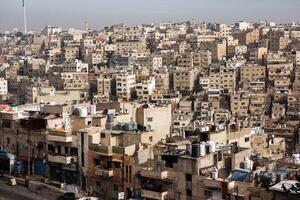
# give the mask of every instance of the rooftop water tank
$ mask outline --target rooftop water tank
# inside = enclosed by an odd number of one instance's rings
[[[113,122],[113,116],[115,116],[111,113],[107,114],[107,123],[109,123]]]
[[[199,147],[200,149],[200,156],[205,156],[206,154],[205,143],[201,143]]]
[[[245,157],[244,165],[244,169],[252,171],[253,167],[253,161],[251,160],[247,157]]]
[[[196,144],[192,144],[192,151],[191,156],[194,157],[200,157],[200,147],[198,143],[194,143]]]
[[[209,151],[209,153],[214,153],[216,150],[216,146],[214,141],[208,141],[207,144]]]
[[[87,108],[85,107],[83,107],[79,109],[79,116],[82,117],[87,117],[88,113]]]
[[[293,163],[296,164],[300,164],[300,154],[294,154],[292,155],[293,161]]]
[[[90,106],[91,112],[91,114],[92,116],[96,114],[96,105],[92,105]]]
[[[217,179],[218,177],[218,170],[215,166],[212,171],[212,177],[213,179]]]

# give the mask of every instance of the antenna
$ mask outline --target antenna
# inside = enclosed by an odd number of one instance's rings
[[[27,22],[26,17],[26,11],[25,0],[22,0],[23,11],[24,17],[24,33],[26,36],[27,32],[27,23],[26,20]]]

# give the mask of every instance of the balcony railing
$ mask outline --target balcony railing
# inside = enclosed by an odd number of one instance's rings
[[[113,154],[112,146],[107,146],[101,145],[93,144],[89,146],[90,150],[94,150],[93,151],[102,155],[106,155],[108,156]]]
[[[164,179],[168,178],[168,171],[156,171],[144,169],[142,169],[141,172],[141,176],[151,178],[160,179]]]
[[[167,199],[168,193],[168,191],[161,192],[157,192],[144,189],[142,189],[141,192],[141,196],[145,198],[147,198],[161,200]]]
[[[113,169],[103,169],[99,166],[95,166],[95,175],[96,175],[106,178],[113,177],[114,173],[113,175]]]
[[[48,154],[48,162],[51,162],[65,164],[70,164],[76,162],[77,162],[77,161],[76,157],[72,156],[56,155],[54,155]]]

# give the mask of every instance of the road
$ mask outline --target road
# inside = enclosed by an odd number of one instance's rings
[[[20,185],[14,186],[13,187],[13,195],[11,199],[11,186],[9,186],[5,180],[0,180],[0,200],[9,200],[13,199],[14,200],[49,200],[49,198],[43,197],[34,193],[30,191],[26,188]]]

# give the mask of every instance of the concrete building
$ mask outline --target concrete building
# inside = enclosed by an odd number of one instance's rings
[[[170,104],[165,106],[154,106],[150,104],[146,104],[136,109],[136,121],[139,127],[140,125],[143,130],[153,130],[155,135],[154,135],[156,140],[158,141],[163,140],[170,136],[171,132],[172,119],[171,114],[171,106]],[[160,120],[163,118],[165,120]]]
[[[191,70],[179,68],[175,70],[173,74],[173,90],[176,91],[191,91],[194,89],[196,78],[197,80],[197,70]]]
[[[131,98],[131,94],[135,86],[136,82],[136,78],[134,74],[122,73],[124,74],[117,74],[116,79],[116,92],[117,96],[118,96],[125,99],[129,99]]]
[[[156,88],[155,79],[154,77],[150,77],[149,79],[141,82],[142,83],[137,83],[135,87],[136,94],[138,99],[142,101],[149,101],[149,100],[155,89]]]

